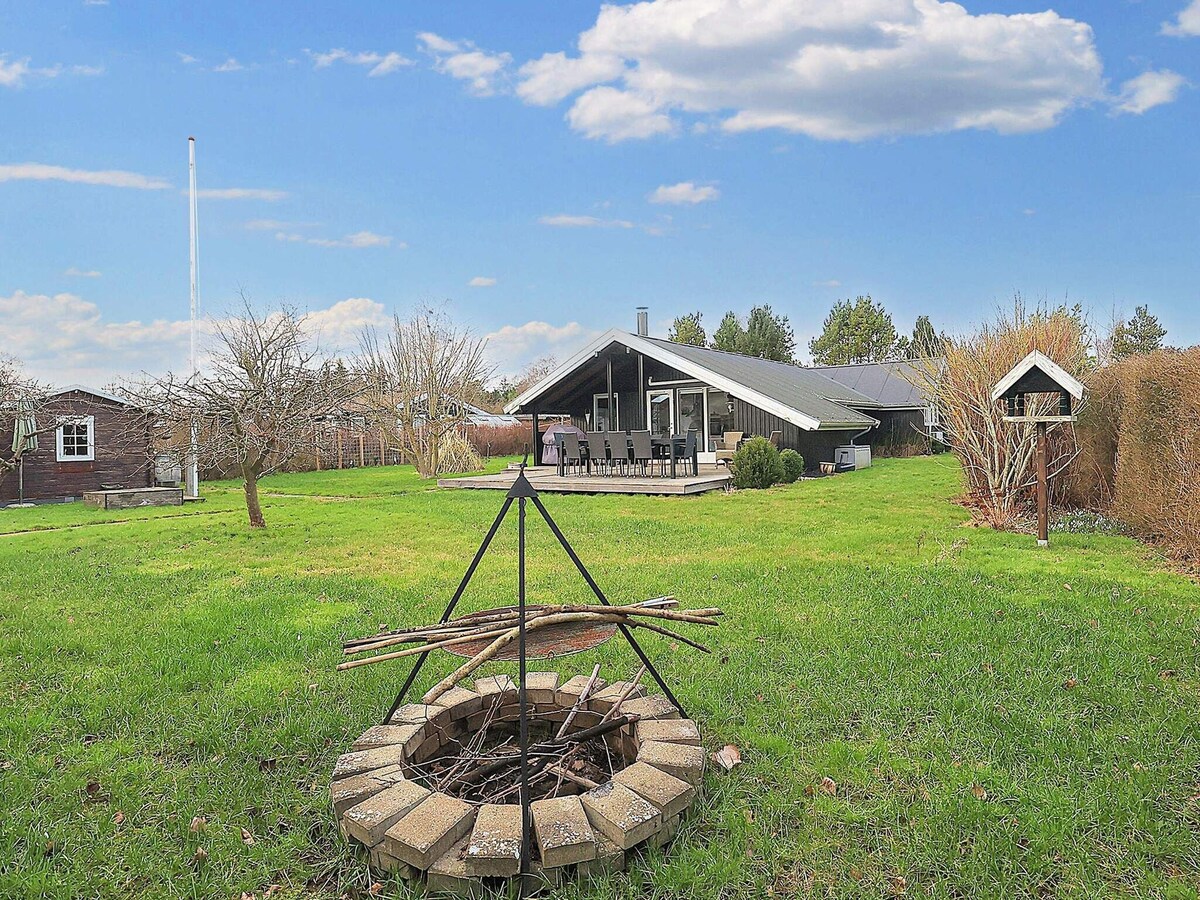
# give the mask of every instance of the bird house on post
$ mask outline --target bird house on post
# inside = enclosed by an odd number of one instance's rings
[[[1082,400],[1084,389],[1083,384],[1042,353],[1036,350],[1031,352],[996,384],[991,395],[993,402],[1003,402],[1005,406],[1004,420],[1011,422],[1026,422],[1036,424],[1038,489],[1038,546],[1048,546],[1048,490],[1047,431],[1049,423],[1075,422],[1074,405]]]

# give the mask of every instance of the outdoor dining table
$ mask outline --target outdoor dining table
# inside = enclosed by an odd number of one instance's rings
[[[666,450],[669,454],[671,478],[677,477],[677,463],[682,460],[685,464],[689,461],[684,459],[684,453],[686,445],[686,437],[681,435],[665,436],[652,436],[651,441],[652,447],[656,450]],[[690,462],[690,468],[693,475],[698,475],[698,451],[694,449]],[[564,476],[566,469],[565,455],[560,452],[558,462],[558,476]],[[579,438],[580,448],[586,449],[588,445],[587,438]],[[587,471],[591,475],[591,457],[589,452],[586,461]],[[632,442],[627,435],[627,453]]]

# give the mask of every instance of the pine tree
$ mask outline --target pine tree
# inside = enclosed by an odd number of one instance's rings
[[[897,348],[898,337],[893,321],[881,304],[876,304],[869,295],[860,296],[854,301],[837,301],[825,320],[823,333],[810,342],[809,347],[816,365],[829,365],[877,362],[893,358]]]
[[[941,356],[945,338],[938,335],[931,322],[929,317],[922,315],[916,319],[911,339],[909,340],[904,354],[909,358],[928,358]]]
[[[1167,333],[1166,329],[1162,328],[1156,316],[1149,314],[1147,306],[1141,305],[1136,307],[1134,316],[1126,322],[1119,323],[1114,331],[1112,341],[1112,356],[1114,360],[1120,360],[1130,356],[1149,353],[1163,346],[1163,339]]]
[[[737,353],[741,352],[745,337],[745,331],[734,311],[728,311],[723,318],[719,326],[713,335],[712,348],[720,350]]]
[[[701,313],[697,311],[676,318],[668,334],[668,340],[682,344],[703,347],[707,345],[707,335],[701,323]]]

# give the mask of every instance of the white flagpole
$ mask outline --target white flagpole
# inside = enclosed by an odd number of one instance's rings
[[[196,378],[198,374],[197,351],[198,318],[198,219],[195,156],[195,137],[189,137],[189,227],[190,249],[190,362],[192,379]],[[198,431],[194,418],[191,424],[189,455],[187,462],[185,493],[191,497],[199,497],[198,458]]]

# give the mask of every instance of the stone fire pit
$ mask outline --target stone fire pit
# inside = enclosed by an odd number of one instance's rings
[[[428,889],[473,894],[495,880],[516,877],[520,867],[521,815],[516,791],[507,796],[510,802],[473,802],[431,787],[431,773],[441,761],[457,753],[481,728],[519,721],[518,686],[506,675],[476,680],[473,691],[458,685],[431,705],[411,704],[400,707],[387,724],[370,727],[337,762],[330,788],[334,811],[344,835],[368,848],[371,867],[413,878],[427,877]],[[614,774],[594,787],[565,780],[551,796],[532,802],[532,871],[549,885],[566,878],[624,869],[628,853],[642,846],[661,846],[673,839],[702,779],[704,756],[696,723],[682,718],[664,695],[649,695],[636,686],[618,709],[621,715],[637,716],[637,720],[603,736]],[[531,720],[557,730],[577,701],[589,678],[579,675],[561,684],[557,673],[528,673],[526,684]],[[596,726],[630,686],[622,681],[605,687],[601,681],[578,710],[568,733]]]

